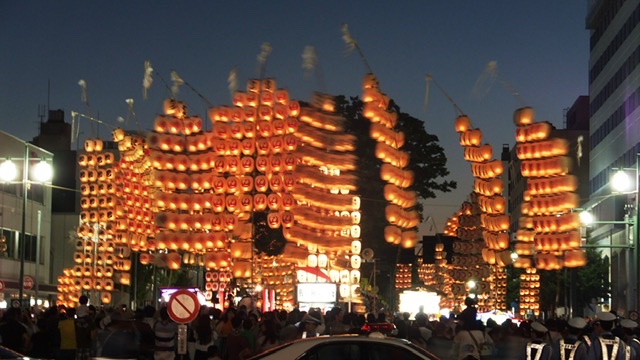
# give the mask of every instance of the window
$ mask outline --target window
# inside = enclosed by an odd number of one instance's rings
[[[390,344],[372,344],[367,346],[369,356],[368,359],[375,360],[397,359],[410,360],[421,360],[422,358],[412,353],[407,349],[402,347]]]
[[[360,346],[354,342],[341,341],[328,344],[324,344],[313,348],[300,360],[321,360],[325,359],[338,360],[366,360],[361,355]]]

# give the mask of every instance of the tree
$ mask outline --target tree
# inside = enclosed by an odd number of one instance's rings
[[[540,307],[547,312],[552,312],[557,308],[565,306],[573,308],[574,315],[579,316],[583,314],[584,309],[589,308],[594,312],[593,304],[608,300],[611,296],[611,292],[609,278],[609,272],[610,266],[608,258],[601,256],[600,252],[592,248],[586,249],[587,259],[587,265],[577,268],[567,268],[562,270],[546,271],[540,271],[540,283],[549,285],[540,287]],[[571,298],[574,304],[571,304]]]
[[[377,264],[381,275],[378,284],[381,294],[392,307],[396,304],[395,281],[394,277],[396,265],[400,252],[399,247],[387,243],[384,238],[384,228],[388,223],[385,216],[385,208],[388,203],[384,197],[383,190],[385,183],[380,177],[381,161],[375,157],[376,141],[369,136],[370,121],[362,115],[363,103],[357,96],[347,100],[344,96],[338,96],[336,103],[336,110],[347,119],[346,131],[356,136],[357,140],[355,155],[357,156],[358,192],[361,198],[361,210],[362,214],[361,235],[364,247],[371,247],[379,260]],[[415,179],[410,190],[416,191],[420,199],[434,198],[437,192],[448,192],[456,188],[456,182],[445,178],[450,174],[445,164],[447,159],[436,135],[427,133],[423,121],[401,111],[399,106],[392,101],[390,106],[398,115],[397,129],[405,134],[405,144],[401,149],[411,155],[408,170],[414,171]],[[424,220],[422,204],[418,203],[416,209]]]

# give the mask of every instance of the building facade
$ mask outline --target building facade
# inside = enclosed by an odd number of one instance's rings
[[[639,209],[635,209],[637,190],[632,194],[614,194],[610,187],[610,180],[614,172],[620,169],[628,169],[632,174],[636,168],[640,148],[640,34],[640,0],[591,0],[589,4],[586,26],[590,31],[589,90],[589,112],[590,116],[589,137],[589,180],[590,200],[585,206],[597,219],[596,225],[588,230],[588,240],[590,245],[599,247],[603,256],[609,257],[611,264],[612,295],[611,307],[622,315],[638,308],[637,269],[637,231],[633,225]]]
[[[18,170],[18,178],[14,181],[6,182],[0,181],[0,286],[0,308],[19,305],[20,284],[24,284],[22,306],[33,305],[49,306],[56,299],[57,278],[51,270],[51,262],[55,256],[51,244],[51,225],[52,189],[51,184],[42,184],[23,178],[22,171],[25,165],[31,167],[40,160],[53,163],[53,154],[4,132],[0,131],[0,161],[10,160],[15,163]],[[27,199],[24,202],[24,191],[26,187]],[[25,277],[19,281],[21,271]],[[20,250],[24,245],[24,251]]]

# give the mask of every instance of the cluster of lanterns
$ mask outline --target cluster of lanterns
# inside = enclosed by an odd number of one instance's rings
[[[389,108],[390,102],[389,97],[380,91],[377,78],[372,74],[367,74],[363,81],[363,92],[362,99],[364,103],[363,115],[371,121],[370,135],[377,143],[375,150],[375,156],[382,161],[380,176],[387,184],[384,188],[384,197],[389,203],[385,210],[385,215],[389,224],[384,231],[385,241],[395,245],[400,245],[404,248],[413,248],[417,241],[417,227],[420,221],[417,211],[412,209],[416,203],[417,196],[415,192],[407,189],[414,183],[414,175],[412,171],[405,169],[409,162],[409,154],[401,150],[405,142],[405,136],[403,132],[394,129],[397,123],[398,114]]]
[[[249,80],[246,90],[233,93],[233,106],[212,107],[207,112],[214,129],[205,132],[202,118],[190,115],[185,103],[174,98],[164,100],[161,114],[154,119],[153,131],[144,136],[129,134],[120,128],[113,131],[113,141],[118,144],[120,160],[116,162],[112,152],[99,156],[83,154],[79,160],[88,167],[81,172],[83,196],[105,188],[106,196],[82,198],[87,210],[82,213],[79,235],[98,240],[79,241],[76,259],[81,265],[88,263],[88,247],[98,241],[106,241],[108,245],[98,247],[113,252],[99,258],[109,262],[108,271],[93,271],[90,276],[112,274],[114,279],[102,289],[111,289],[114,282],[129,284],[130,254],[135,250],[142,265],[152,264],[175,270],[186,264],[197,264],[207,269],[206,291],[224,287],[221,277],[244,278],[254,277],[259,266],[253,262],[253,228],[250,215],[257,210],[267,212],[267,225],[273,229],[281,228],[287,242],[283,255],[276,258],[271,277],[262,275],[268,285],[275,286],[279,303],[293,302],[293,263],[308,260],[309,252],[336,259],[348,256],[348,262],[343,268],[336,263],[330,265],[332,278],[339,282],[359,283],[360,254],[354,251],[352,243],[360,241],[360,198],[355,194],[357,179],[354,174],[356,158],[352,153],[355,147],[355,137],[344,132],[345,119],[335,113],[335,98],[324,94],[314,94],[309,106],[302,106],[283,89],[278,89],[273,79]],[[415,194],[402,190],[413,181],[412,174],[390,174],[393,179],[389,187],[390,215],[398,226],[416,227],[418,216],[403,209],[415,205]],[[406,166],[408,156],[397,151],[397,145],[404,135],[390,134],[391,127],[385,127],[381,138],[393,136],[396,140],[380,148],[380,152],[398,159],[393,161],[394,166]],[[415,233],[403,231],[398,237],[406,244],[415,244]],[[76,272],[69,268],[68,279],[61,278],[61,289],[71,289],[68,285]],[[109,222],[95,235],[91,224]],[[100,169],[95,163],[110,161],[114,168]],[[98,203],[108,206],[109,211],[90,211]],[[101,142],[93,140],[92,147],[104,147]],[[100,287],[101,283],[92,281],[92,290]],[[309,251],[320,248],[324,253]],[[91,257],[95,261],[95,245]]]
[[[122,191],[109,182],[115,179],[117,170],[113,167],[116,161],[113,153],[104,152],[104,142],[99,139],[87,139],[84,144],[85,151],[78,156],[81,197],[80,202],[81,207],[80,224],[77,228],[77,237],[73,259],[75,264],[73,268],[63,269],[63,275],[58,277],[58,303],[74,305],[82,293],[96,290],[100,292],[100,301],[107,304],[111,302],[111,292],[114,286],[114,271],[124,268],[127,264],[116,256],[116,245],[110,225],[114,223],[118,213],[123,211],[121,201]]]
[[[569,146],[566,140],[555,138],[550,138],[552,126],[547,122],[534,122],[534,109],[527,107],[515,110],[514,121],[516,125],[516,153],[521,162],[521,173],[527,180],[527,188],[524,194],[524,201],[521,208],[522,214],[515,249],[519,256],[516,265],[523,268],[534,267],[545,270],[556,270],[565,267],[583,266],[586,262],[586,254],[580,249],[579,214],[570,211],[578,206],[579,200],[576,193],[577,183],[575,176],[570,174],[570,160],[567,156]]]
[[[289,242],[306,246],[311,254],[315,254],[314,249],[321,249],[332,258],[338,258],[349,252],[351,240],[360,238],[360,197],[352,193],[356,190],[355,162],[356,158],[352,153],[355,146],[355,137],[344,132],[346,119],[335,112],[335,98],[326,94],[316,93],[312,97],[309,106],[305,106],[300,109],[299,125],[295,135],[299,143],[296,153],[300,161],[294,172],[297,181],[293,195],[297,205],[292,211],[295,219],[293,226],[284,229],[283,234]],[[288,256],[287,251],[290,247],[285,249],[284,257]]]
[[[412,286],[412,264],[397,264],[396,266],[395,285],[397,290],[410,289]]]
[[[205,283],[204,294],[206,299],[211,301],[214,297],[214,294],[219,300],[225,299],[225,295],[229,290],[229,285],[232,280],[233,276],[230,272],[226,271],[206,271],[205,274]]]
[[[275,290],[275,306],[280,309],[285,308],[285,304],[294,304],[294,293],[295,265],[290,261],[281,256],[273,257],[267,257],[263,256],[255,260],[258,262],[261,279],[266,288]]]
[[[471,172],[474,177],[474,190],[470,195],[470,200],[463,204],[460,211],[449,220],[447,232],[459,238],[460,242],[455,242],[453,262],[454,268],[452,273],[455,283],[451,285],[454,295],[458,300],[469,292],[464,285],[470,279],[477,279],[475,290],[481,300],[478,307],[492,307],[496,305],[493,295],[498,286],[491,274],[498,269],[492,269],[497,264],[503,266],[507,264],[501,260],[508,259],[509,237],[507,231],[509,227],[509,218],[506,214],[506,199],[502,196],[503,186],[501,176],[504,169],[501,161],[493,158],[493,150],[490,144],[482,144],[482,130],[473,128],[469,116],[461,115],[455,119],[454,129],[459,133],[459,143],[464,148],[464,159],[471,163]]]
[[[539,316],[540,312],[539,307],[540,283],[540,276],[537,272],[537,268],[531,267],[525,269],[524,273],[520,275],[520,314],[524,316],[531,311],[534,315]]]

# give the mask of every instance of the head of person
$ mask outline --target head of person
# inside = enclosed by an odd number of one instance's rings
[[[321,320],[311,315],[307,314],[303,317],[302,322],[304,325],[304,331],[311,332],[315,332],[316,328],[321,324]]]
[[[631,336],[635,334],[638,326],[638,323],[630,319],[622,319],[620,322],[620,326],[621,326],[626,336]]]
[[[567,323],[567,330],[570,334],[577,335],[581,333],[587,325],[587,323],[585,319],[581,317],[575,317],[570,319]]]
[[[544,339],[547,335],[548,331],[549,331],[547,327],[541,323],[537,321],[534,321],[531,325],[532,336],[535,338],[540,339]]]
[[[612,330],[614,326],[615,322],[617,318],[615,314],[610,312],[598,312],[596,315],[597,319],[598,319],[597,323],[603,331],[608,332]]]

